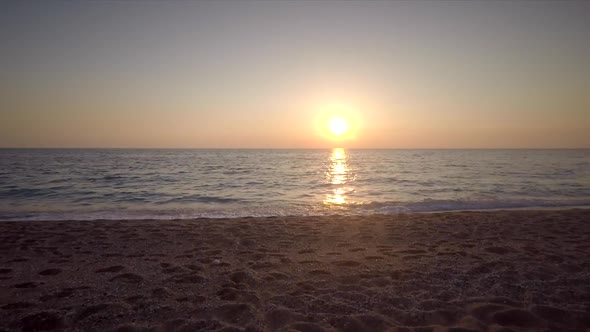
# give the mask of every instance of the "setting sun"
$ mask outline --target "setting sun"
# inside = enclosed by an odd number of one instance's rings
[[[344,103],[325,103],[317,108],[316,112],[315,123],[316,129],[318,134],[325,139],[335,142],[347,141],[356,139],[361,126],[361,120],[358,112],[354,106],[349,103]]]
[[[350,126],[349,125],[347,121],[343,118],[338,116],[331,117],[328,123],[328,128],[331,133],[336,136],[340,136],[344,134],[348,131]]]

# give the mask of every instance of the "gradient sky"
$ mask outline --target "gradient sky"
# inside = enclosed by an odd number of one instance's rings
[[[207,2],[109,1],[103,2],[5,1],[0,4],[0,147],[264,147],[307,148],[336,146],[372,148],[590,147],[590,2],[508,2],[438,2],[238,1]],[[356,139],[334,143],[320,136],[314,122],[322,108],[337,103],[353,110],[359,120]]]

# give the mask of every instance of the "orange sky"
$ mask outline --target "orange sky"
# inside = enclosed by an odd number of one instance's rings
[[[2,3],[0,10],[3,64],[0,87],[0,147],[176,147],[313,148],[338,146],[360,148],[517,148],[590,147],[590,19],[590,2],[269,2],[112,2]],[[321,115],[336,104],[349,119],[352,130],[337,141],[325,133],[327,119]]]

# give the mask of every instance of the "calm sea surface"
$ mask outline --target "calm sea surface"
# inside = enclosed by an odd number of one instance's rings
[[[144,149],[0,149],[0,220],[57,219],[127,219],[148,218],[153,219],[213,217],[348,214],[393,214],[402,212],[531,207],[560,207],[590,205],[590,150],[306,150]]]

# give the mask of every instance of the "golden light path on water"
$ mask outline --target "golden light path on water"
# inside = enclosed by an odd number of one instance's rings
[[[334,148],[330,156],[328,167],[326,173],[326,181],[334,187],[332,188],[324,200],[324,204],[335,204],[340,205],[350,203],[347,195],[354,191],[354,187],[352,185],[355,179],[355,177],[348,164],[348,158],[343,148]]]

